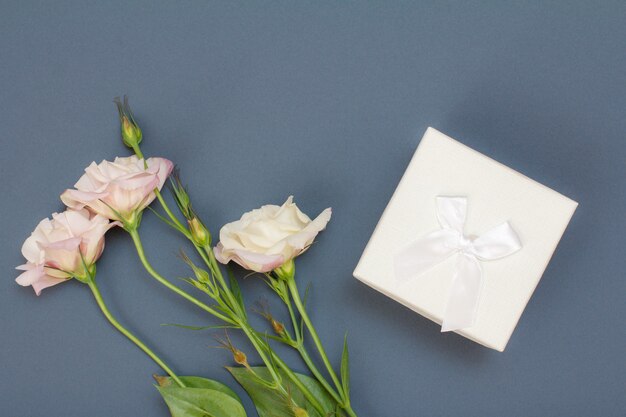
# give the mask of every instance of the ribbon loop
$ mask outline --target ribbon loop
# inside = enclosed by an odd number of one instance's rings
[[[467,199],[462,197],[437,196],[437,217],[442,228],[412,242],[397,252],[394,259],[394,265],[396,278],[403,281],[418,277],[450,256],[457,254],[455,270],[442,323],[442,332],[457,330],[470,327],[475,323],[482,284],[482,269],[479,261],[493,261],[510,255],[523,248],[519,237],[508,222],[503,223],[475,238],[464,235],[464,228],[467,210]]]
[[[522,245],[518,236],[509,223],[505,222],[486,232],[472,242],[471,252],[482,260],[496,260],[510,255],[521,249]]]
[[[439,196],[437,199],[437,215],[440,225],[444,228],[450,228],[455,230],[462,234],[463,234],[464,225],[466,220],[467,206],[467,200],[463,197],[443,197]]]
[[[395,261],[395,269],[396,277],[400,280],[406,280],[420,275],[452,255],[457,251],[455,243],[458,235],[455,231],[448,229],[442,229],[431,233],[420,239],[414,241],[402,249],[396,254]],[[416,252],[422,256],[415,256]]]

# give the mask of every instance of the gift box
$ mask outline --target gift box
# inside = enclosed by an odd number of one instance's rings
[[[354,272],[356,278],[432,321],[442,324],[442,331],[452,331],[492,349],[503,351],[575,210],[578,203],[470,148],[432,128],[428,128],[372,235]]]

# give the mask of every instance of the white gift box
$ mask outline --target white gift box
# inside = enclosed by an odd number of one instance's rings
[[[464,229],[467,236],[478,236],[500,224],[508,221],[521,241],[521,249],[510,255],[493,261],[479,262],[482,272],[480,292],[473,325],[454,331],[491,349],[503,351],[522,313],[541,277],[576,208],[578,203],[479,153],[432,128],[428,128],[411,161],[372,235],[354,272],[354,276],[361,281],[433,321],[442,323],[457,266],[453,255],[416,277],[406,280],[399,280],[394,265],[397,254],[410,243],[441,228],[437,215],[437,197],[442,196],[464,196],[468,202]]]

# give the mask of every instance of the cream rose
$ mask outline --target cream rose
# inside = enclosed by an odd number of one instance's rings
[[[331,209],[327,208],[313,220],[300,211],[291,195],[282,206],[266,205],[244,214],[240,220],[224,225],[220,231],[220,241],[215,248],[215,256],[218,261],[225,264],[232,260],[247,269],[259,272],[268,272],[278,267],[302,253],[310,246],[319,232],[324,230],[331,217]]]
[[[69,207],[75,209],[87,208],[110,219],[130,221],[135,218],[135,214],[147,207],[156,197],[154,190],[161,189],[173,168],[172,162],[163,158],[147,158],[147,169],[143,160],[134,155],[129,157],[117,157],[113,162],[103,161],[99,164],[93,163],[85,169],[85,173],[75,185],[75,189],[68,189],[61,196],[61,200]]]
[[[92,214],[87,210],[70,210],[60,213],[54,213],[51,219],[43,219],[22,246],[22,253],[28,262],[15,268],[24,271],[15,281],[22,286],[32,286],[38,296],[44,288],[61,283],[73,277],[85,277],[86,273],[83,262],[89,269],[100,256],[104,247],[104,236],[107,231],[118,223],[110,223],[106,217]]]

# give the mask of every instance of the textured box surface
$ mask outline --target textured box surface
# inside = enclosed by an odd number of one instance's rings
[[[539,281],[558,243],[577,206],[576,202],[475,151],[432,128],[428,128],[399,184],[374,231],[354,272],[356,278],[431,320],[441,323],[453,275],[454,259],[449,258],[422,275],[405,282],[398,282],[394,275],[393,259],[398,250],[417,238],[440,228],[436,213],[436,196],[467,196],[468,205],[465,234],[478,235],[508,220],[522,240],[523,248],[518,252],[500,260],[481,263],[483,274],[482,290],[475,325],[456,332],[490,348],[503,351],[524,309]]]

